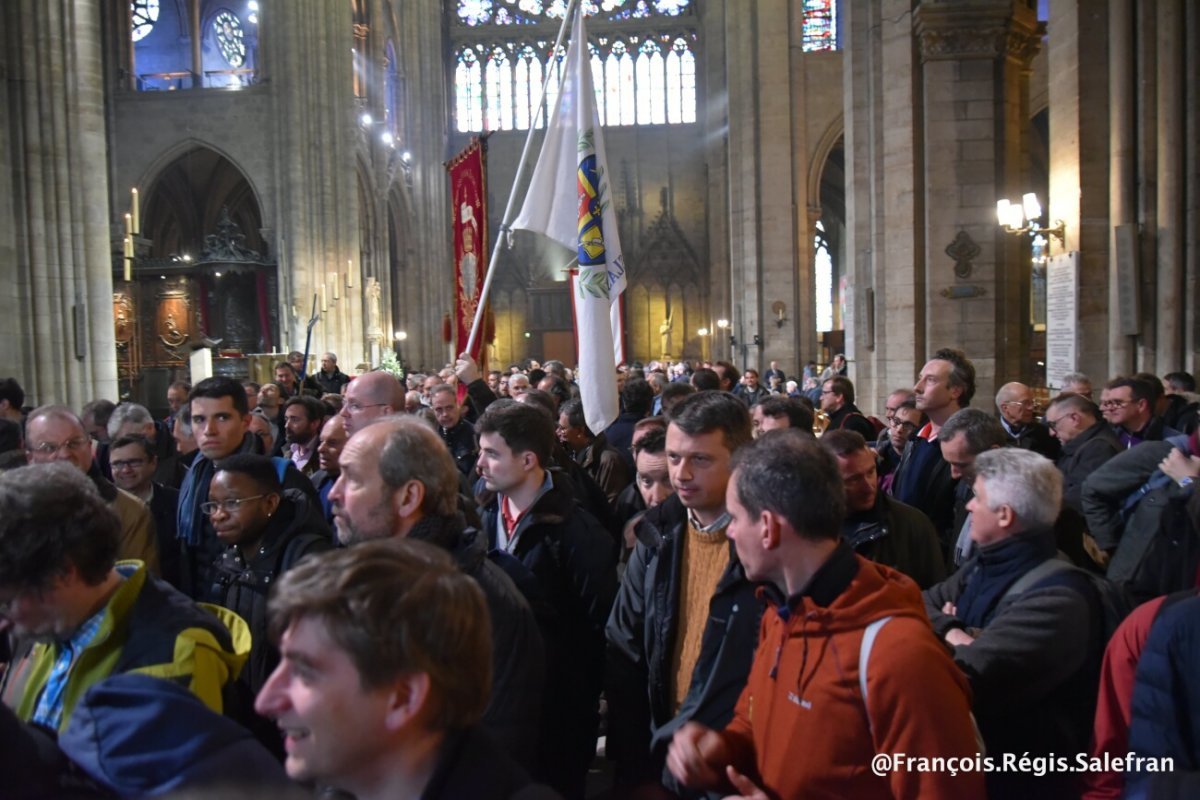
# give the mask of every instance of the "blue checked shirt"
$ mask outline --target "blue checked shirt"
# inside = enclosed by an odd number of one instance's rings
[[[83,623],[70,639],[58,645],[59,651],[46,684],[40,696],[31,721],[54,730],[58,729],[62,721],[63,707],[63,696],[70,670],[77,657],[97,636],[107,610],[107,605]]]

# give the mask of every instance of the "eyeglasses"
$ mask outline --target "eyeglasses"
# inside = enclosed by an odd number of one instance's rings
[[[822,395],[830,395],[835,394],[835,391],[831,389],[828,390],[822,389],[820,393]]]
[[[1023,408],[1028,408],[1034,405],[1034,400],[1011,400],[1001,403],[1001,405],[1017,405]]]
[[[90,444],[89,438],[77,437],[65,441],[61,443],[42,442],[33,446],[32,451],[42,455],[52,455],[64,449],[70,452],[77,451]]]
[[[915,430],[917,426],[913,422],[903,421],[893,418],[890,423],[890,427],[900,430],[905,430],[910,431]]]
[[[125,460],[112,461],[110,465],[113,471],[120,471],[128,469],[135,469],[140,468],[147,463],[147,459],[131,459]]]
[[[1120,400],[1110,399],[1102,401],[1099,405],[1100,408],[1105,409],[1120,409],[1134,402],[1130,400]]]
[[[1076,416],[1078,412],[1070,412],[1055,420],[1052,420],[1047,417],[1044,421],[1047,427],[1052,431],[1057,430],[1057,426],[1065,420]]]
[[[225,501],[209,501],[200,504],[200,510],[206,515],[211,516],[219,509],[227,514],[232,514],[236,512],[242,504],[265,497],[265,493],[259,495],[245,498],[224,500]]]
[[[378,407],[388,405],[387,403],[365,404],[361,404],[353,401],[345,403],[344,407],[349,413],[356,414],[367,408]]]

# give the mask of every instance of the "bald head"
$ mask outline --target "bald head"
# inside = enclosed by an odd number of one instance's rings
[[[379,371],[366,373],[351,381],[346,390],[346,400],[340,412],[344,420],[347,433],[352,435],[374,419],[404,410],[404,387],[390,373]]]
[[[1018,382],[1011,382],[1002,386],[996,396],[996,404],[1002,416],[1009,425],[1019,426],[1030,423],[1034,416],[1034,398],[1032,390],[1025,384]]]

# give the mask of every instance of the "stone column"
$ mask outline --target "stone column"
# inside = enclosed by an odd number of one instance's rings
[[[28,404],[64,403],[76,409],[94,398],[118,399],[111,272],[114,261],[108,230],[108,188],[99,4],[88,0],[8,0],[0,9],[5,48],[0,58],[0,102],[7,112],[0,125],[0,154],[6,167],[0,171],[0,260],[7,266],[8,288],[0,294],[0,335],[8,345],[0,363],[0,375],[16,377],[26,391]]]
[[[1157,165],[1155,182],[1157,187],[1157,274],[1156,333],[1157,347],[1155,369],[1159,375],[1183,368],[1185,306],[1184,297],[1184,163],[1183,122],[1184,118],[1183,51],[1184,12],[1181,0],[1157,0],[1157,11]]]
[[[738,16],[727,18],[725,32],[726,68],[729,102],[729,191],[730,275],[732,307],[732,329],[740,341],[737,366],[760,369],[769,356],[793,352],[796,346],[795,326],[799,323],[793,300],[796,282],[796,204],[793,159],[805,160],[793,140],[793,69],[779,69],[779,54],[789,52],[789,3],[785,0],[763,0],[744,7]],[[771,323],[771,305],[778,300],[788,304],[790,322],[779,328]],[[753,345],[754,336],[762,336],[762,347]]]
[[[1117,227],[1136,223],[1137,210],[1136,189],[1135,118],[1133,111],[1135,99],[1134,12],[1132,0],[1108,0],[1108,83],[1109,99],[1108,136],[1109,140],[1108,249],[1107,280],[1107,355],[1081,359],[1080,367],[1098,383],[1102,377],[1132,372],[1133,356],[1130,336],[1123,330],[1120,312],[1122,272],[1133,268],[1133,264],[1122,264],[1117,247]],[[1081,280],[1093,272],[1090,258],[1081,253]],[[1052,138],[1060,122],[1051,103],[1051,126]],[[1080,337],[1081,355],[1087,355],[1089,338]],[[1069,184],[1063,187],[1064,193],[1080,189]],[[1057,52],[1057,38],[1050,45],[1051,54]],[[1076,40],[1074,57],[1079,48]],[[1051,24],[1059,25],[1055,17]],[[1052,194],[1055,179],[1052,174]],[[1072,137],[1062,137],[1069,142]]]
[[[318,0],[289,0],[270,4],[264,13],[265,61],[274,83],[276,160],[279,191],[278,218],[273,226],[279,235],[282,268],[280,285],[281,327],[289,332],[289,346],[302,350],[313,296],[325,294],[326,309],[313,332],[312,352],[331,350],[350,368],[366,358],[362,311],[364,283],[357,275],[351,290],[345,288],[347,262],[359,268],[359,200],[356,188],[356,113],[352,92],[352,23],[349,5]]]
[[[976,366],[979,403],[984,408],[996,384],[1015,379],[1028,380],[1030,263],[1028,245],[1003,233],[996,224],[995,205],[997,198],[1018,196],[1028,185],[1028,83],[1031,61],[1039,46],[1039,28],[1034,10],[1010,0],[924,0],[913,15],[921,59],[924,167],[924,258],[927,344],[930,350],[949,345],[963,348]]]

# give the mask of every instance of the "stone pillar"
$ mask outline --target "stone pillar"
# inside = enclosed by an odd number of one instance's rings
[[[0,103],[7,113],[0,125],[0,156],[6,169],[0,170],[0,262],[7,264],[8,287],[0,295],[0,337],[9,344],[0,362],[0,375],[16,377],[26,391],[27,404],[64,403],[76,409],[94,398],[118,399],[111,270],[114,262],[108,231],[108,187],[99,4],[86,0],[8,0],[0,9],[0,25],[4,32],[4,51],[0,58]]]
[[[1126,194],[1121,169],[1132,166],[1131,139],[1107,135],[1110,121],[1121,115],[1131,138],[1132,131],[1131,97],[1113,93],[1109,84],[1131,68],[1132,51],[1120,49],[1129,42],[1127,25],[1112,20],[1103,3],[1067,0],[1051,4],[1048,47],[1049,147],[1050,163],[1048,211],[1051,219],[1065,222],[1066,251],[1079,251],[1077,357],[1076,367],[1099,382],[1113,371],[1110,362],[1128,358],[1128,340],[1119,333],[1116,274],[1109,274],[1116,260],[1115,235],[1109,222],[1111,196]],[[1052,253],[1064,252],[1064,245],[1052,238]]]
[[[1039,45],[1039,28],[1034,10],[1011,0],[923,0],[913,16],[922,64],[920,109],[923,116],[924,259],[927,344],[930,350],[949,345],[963,348],[976,366],[979,403],[984,407],[996,384],[1016,379],[1028,380],[1030,263],[1028,245],[1003,233],[996,224],[995,205],[997,198],[1019,196],[1028,184],[1028,84],[1030,65]]]
[[[909,1],[883,0],[877,3],[845,3],[847,37],[844,102],[847,181],[847,251],[855,311],[847,345],[857,363],[853,374],[857,397],[870,398],[869,408],[891,389],[912,385],[926,351],[925,309],[924,230],[920,223],[925,202],[922,187],[925,157],[922,126],[916,113],[921,95]]]
[[[292,0],[270,3],[263,16],[271,23],[263,26],[266,67],[274,78],[276,161],[279,190],[278,217],[273,226],[278,232],[281,258],[280,319],[291,349],[302,349],[313,296],[325,293],[326,309],[313,332],[312,351],[332,350],[339,355],[339,362],[350,367],[366,359],[362,309],[364,282],[357,274],[351,290],[344,285],[348,261],[354,271],[359,268],[359,201],[356,185],[356,113],[352,93],[352,22],[348,5],[317,0]]]
[[[1183,368],[1185,306],[1184,299],[1184,168],[1183,122],[1184,118],[1183,51],[1184,15],[1182,0],[1157,0],[1157,11],[1157,165],[1155,182],[1157,187],[1157,235],[1156,372],[1160,375]]]
[[[1136,223],[1137,207],[1136,188],[1135,115],[1135,77],[1134,12],[1132,0],[1108,0],[1109,178],[1108,248],[1107,281],[1107,357],[1102,353],[1089,358],[1089,341],[1103,341],[1080,336],[1081,368],[1099,382],[1104,377],[1132,372],[1133,354],[1130,336],[1123,329],[1120,315],[1122,272],[1133,268],[1132,264],[1122,264],[1117,247],[1117,227]],[[1092,259],[1081,253],[1081,282],[1093,272]],[[1070,122],[1055,116],[1055,105],[1051,103],[1051,139],[1058,126]],[[1069,184],[1063,187],[1064,194],[1080,189]],[[1056,38],[1051,41],[1050,54],[1058,51]],[[1077,38],[1072,57],[1076,57],[1079,49]],[[1052,24],[1058,26],[1058,18],[1052,18]],[[1063,20],[1064,26],[1069,24],[1069,18]],[[1052,195],[1055,179],[1052,174]],[[1072,137],[1063,137],[1068,143]]]

